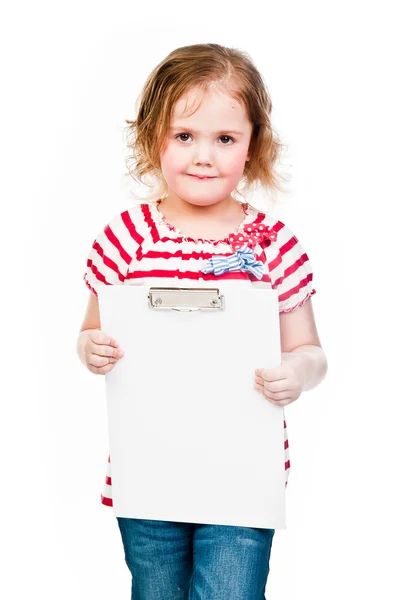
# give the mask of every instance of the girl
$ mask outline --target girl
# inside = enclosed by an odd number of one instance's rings
[[[99,285],[168,285],[172,282],[180,287],[193,287],[197,281],[231,280],[242,286],[263,286],[277,290],[279,301],[282,360],[279,369],[255,369],[254,387],[270,402],[283,407],[296,400],[302,392],[318,385],[326,374],[327,362],[319,340],[311,303],[313,274],[308,256],[290,229],[280,221],[240,200],[239,185],[246,193],[254,183],[273,192],[280,189],[274,166],[281,146],[272,132],[270,120],[272,104],[262,78],[247,53],[215,44],[199,44],[175,49],[151,73],[143,89],[136,121],[127,121],[134,178],[143,183],[151,175],[157,184],[151,201],[134,206],[115,216],[94,241],[88,259],[84,279],[90,291],[87,309],[78,340],[78,354],[91,373],[102,375],[111,371],[124,353],[117,342],[100,329],[97,289]],[[132,600],[201,600],[264,600],[274,530],[253,528],[118,518],[127,565],[132,575]],[[106,481],[101,499],[104,505],[112,506],[111,462],[109,456]],[[285,433],[285,457],[286,483],[290,468],[287,437]]]

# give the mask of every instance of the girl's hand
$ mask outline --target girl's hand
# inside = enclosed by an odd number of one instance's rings
[[[111,371],[114,367],[117,361],[123,356],[123,352],[120,348],[118,343],[112,338],[100,330],[95,329],[89,330],[84,349],[84,355],[87,368],[92,372],[96,374],[105,374]]]
[[[274,369],[256,369],[255,374],[255,383],[254,388],[263,393],[266,399],[278,406],[285,406],[296,400],[301,394],[303,390],[303,385],[302,364],[300,355],[290,352],[282,353],[281,366]]]

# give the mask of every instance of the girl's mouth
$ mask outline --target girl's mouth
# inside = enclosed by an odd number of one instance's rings
[[[216,177],[204,176],[200,176],[192,174],[189,174],[189,176],[193,177],[200,180],[207,180],[215,178]]]

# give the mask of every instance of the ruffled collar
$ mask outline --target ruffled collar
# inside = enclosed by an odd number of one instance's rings
[[[255,231],[255,232],[259,231],[260,224],[255,222],[258,217],[259,211],[251,207],[247,203],[243,203],[242,206],[245,216],[235,232],[230,233],[224,238],[219,240],[202,238],[194,238],[187,236],[178,228],[168,223],[164,216],[158,208],[159,204],[163,201],[159,199],[154,202],[149,203],[149,207],[154,221],[159,229],[165,228],[168,232],[172,232],[181,237],[186,241],[198,243],[209,243],[213,245],[224,244],[231,245],[234,243],[240,243],[239,248],[245,243],[238,238],[242,237],[245,239],[249,239],[249,234],[246,234],[246,228],[250,227],[252,232]]]

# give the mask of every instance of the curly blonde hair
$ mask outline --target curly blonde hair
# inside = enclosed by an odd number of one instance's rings
[[[246,52],[212,43],[206,43],[180,47],[174,50],[154,68],[148,77],[136,103],[137,113],[136,121],[127,120],[126,136],[130,154],[126,157],[127,176],[155,190],[153,194],[149,193],[147,197],[152,199],[166,196],[167,186],[160,167],[160,156],[164,141],[170,127],[170,121],[174,105],[181,97],[194,88],[204,91],[213,86],[230,95],[242,104],[253,127],[249,149],[251,153],[250,160],[246,162],[242,178],[234,192],[241,196],[259,186],[275,195],[277,191],[286,192],[279,182],[287,179],[277,172],[275,166],[283,147],[271,126],[272,103],[263,78]]]

